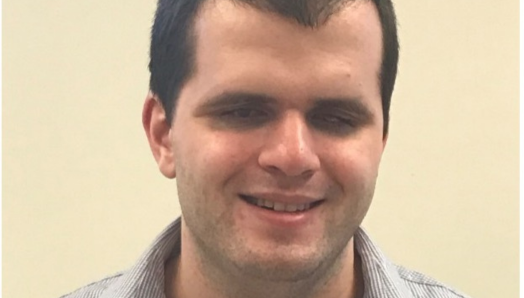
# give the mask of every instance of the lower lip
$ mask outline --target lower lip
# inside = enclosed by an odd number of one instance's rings
[[[259,220],[267,223],[273,226],[285,228],[296,228],[306,226],[312,223],[323,204],[323,203],[305,211],[297,212],[278,212],[273,210],[260,207],[250,204],[245,201],[241,199],[239,200],[248,208],[249,212],[249,216],[252,216]]]

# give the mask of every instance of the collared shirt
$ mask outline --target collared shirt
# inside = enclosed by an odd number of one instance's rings
[[[120,273],[90,284],[60,298],[165,298],[164,289],[164,268],[167,261],[180,255],[181,235],[181,226],[180,217],[166,228],[130,270]],[[372,242],[364,230],[360,227],[354,236],[355,249],[361,258],[364,281],[364,298],[468,298],[464,295],[429,277],[394,264],[386,258],[376,245]]]

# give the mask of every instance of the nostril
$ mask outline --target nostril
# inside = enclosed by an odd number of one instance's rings
[[[292,169],[270,165],[265,167],[264,166],[264,170],[270,174],[275,175],[279,175],[283,177],[294,178],[304,179],[308,179],[312,177],[315,173],[315,170],[311,169]]]

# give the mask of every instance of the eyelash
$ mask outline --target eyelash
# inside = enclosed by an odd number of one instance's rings
[[[247,108],[240,108],[233,110],[224,112],[220,115],[223,117],[231,117],[243,119],[247,119],[251,118],[252,115],[240,116],[237,114],[240,112],[257,112],[259,116],[263,114],[267,114],[267,113],[257,109]]]
[[[317,119],[322,118],[320,119],[325,120],[326,123],[337,124],[344,124],[351,125],[351,121],[348,119],[343,118],[338,116],[326,114],[325,115],[321,115],[320,117],[317,115],[312,117],[313,119]]]
[[[358,127],[354,121],[346,117],[342,117],[332,113],[326,112],[321,113],[313,113],[306,116],[306,121],[316,129],[330,133],[341,134],[346,134]],[[263,124],[267,122],[271,119],[271,113],[257,108],[237,108],[219,113],[219,118],[230,125],[238,125],[242,127],[255,127]]]
[[[270,113],[261,109],[253,108],[238,108],[234,109],[228,110],[218,113],[218,117],[220,121],[228,126],[242,128],[250,128],[259,126],[269,121],[270,117]]]
[[[328,113],[318,113],[312,115],[308,117],[310,122],[314,124],[316,128],[320,130],[325,131],[332,133],[343,134],[347,133],[357,128],[357,126],[354,120],[346,117],[342,117],[334,114]]]

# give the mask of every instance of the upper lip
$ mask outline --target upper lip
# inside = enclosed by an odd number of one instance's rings
[[[240,195],[242,195],[251,197],[259,199],[263,199],[268,201],[287,204],[304,204],[313,203],[322,199],[318,197],[307,195],[294,194],[272,193],[245,193]]]

